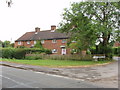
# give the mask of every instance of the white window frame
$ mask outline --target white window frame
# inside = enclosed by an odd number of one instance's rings
[[[34,45],[38,42],[34,41]]]
[[[66,39],[62,39],[62,43],[66,43],[67,40]]]
[[[41,43],[44,44],[46,42],[43,40],[41,40]]]
[[[52,53],[57,53],[58,50],[56,49],[52,49]]]
[[[77,42],[73,40],[72,43],[76,43]]]
[[[27,44],[30,44],[30,41],[27,41]]]
[[[58,40],[54,39],[53,38],[52,43],[57,43],[57,41]]]
[[[21,45],[21,41],[18,41],[18,45]]]

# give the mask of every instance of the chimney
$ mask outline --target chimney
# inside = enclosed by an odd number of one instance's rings
[[[40,28],[38,27],[36,27],[35,30],[35,32],[40,32]]]
[[[56,26],[54,25],[52,25],[51,28],[51,30],[56,30]]]

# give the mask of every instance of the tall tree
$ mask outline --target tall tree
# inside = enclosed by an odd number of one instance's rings
[[[119,18],[118,20],[119,14],[119,2],[81,2],[79,3],[75,3],[71,4],[71,7],[67,9],[68,8],[64,9],[63,18],[63,19],[60,24],[59,29],[63,32],[68,32],[72,33],[71,35],[73,39],[77,40],[83,48],[87,48],[93,44],[95,44],[96,41],[102,44],[103,47],[107,47],[108,44],[109,46],[109,42],[116,39],[117,32],[119,31]]]

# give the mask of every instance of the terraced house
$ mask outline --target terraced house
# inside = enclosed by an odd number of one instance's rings
[[[15,48],[20,46],[24,46],[30,48],[30,47],[34,47],[34,44],[35,46],[37,40],[40,40],[42,44],[43,47],[48,49],[52,50],[52,53],[55,54],[60,54],[64,55],[66,54],[70,54],[70,48],[65,47],[67,46],[67,42],[69,38],[69,36],[64,33],[57,32],[56,27],[55,25],[52,25],[50,30],[40,30],[40,28],[38,27],[35,28],[35,31],[31,32],[26,32],[25,34],[15,41],[15,45],[14,46]]]

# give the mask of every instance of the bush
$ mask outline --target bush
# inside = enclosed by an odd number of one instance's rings
[[[52,51],[47,49],[45,51],[46,54],[52,54]]]
[[[114,55],[120,56],[120,47],[116,47],[114,48],[113,49]]]
[[[2,58],[6,58],[11,59],[15,56],[13,56],[14,52],[14,49],[12,48],[3,48],[1,49],[2,53]]]
[[[10,59],[8,58],[13,59],[11,58],[20,59],[24,59],[26,54],[39,54],[43,53],[50,54],[52,53],[51,50],[46,49],[34,48],[0,48],[1,53],[0,54],[0,55],[2,58],[6,58]],[[36,59],[37,59],[37,57],[33,57]],[[39,56],[39,58],[40,58],[40,57]]]
[[[36,60],[41,59],[43,58],[37,55],[34,56],[25,56],[25,59],[30,60]]]
[[[26,51],[23,49],[15,49],[13,56],[15,59],[24,59],[25,57]]]

